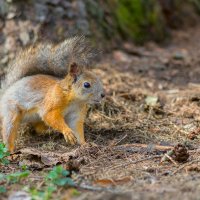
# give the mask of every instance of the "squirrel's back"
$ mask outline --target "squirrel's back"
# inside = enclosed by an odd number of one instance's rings
[[[4,80],[1,81],[1,88],[6,89],[17,81],[24,77],[39,74],[51,75],[57,77],[64,77],[67,73],[69,64],[73,62],[82,67],[86,67],[90,65],[96,55],[95,51],[88,42],[83,36],[77,36],[65,40],[62,42],[55,45],[48,43],[40,43],[29,47],[19,52],[15,59],[9,67],[6,75],[5,76]]]

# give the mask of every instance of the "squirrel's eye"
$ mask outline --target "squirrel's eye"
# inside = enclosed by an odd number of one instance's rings
[[[86,82],[84,84],[85,89],[86,88],[90,88],[91,87],[90,83]]]

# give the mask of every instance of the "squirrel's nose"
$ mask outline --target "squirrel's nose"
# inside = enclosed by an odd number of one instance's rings
[[[105,94],[103,93],[101,93],[101,97],[104,98],[105,96]]]

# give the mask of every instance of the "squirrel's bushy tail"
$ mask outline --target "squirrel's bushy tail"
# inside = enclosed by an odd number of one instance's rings
[[[68,67],[70,63],[75,62],[80,66],[85,67],[89,66],[94,59],[97,54],[95,50],[91,46],[88,41],[86,41],[85,37],[81,36],[77,36],[65,40],[62,42],[55,45],[47,43],[42,43],[34,45],[19,52],[15,59],[9,67],[6,75],[4,79],[1,84],[2,88],[4,89],[10,86],[20,79],[24,77],[33,75],[40,74],[52,75],[58,77],[64,77],[67,73]]]

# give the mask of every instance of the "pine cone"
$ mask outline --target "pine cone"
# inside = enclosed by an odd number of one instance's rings
[[[174,148],[174,159],[179,162],[186,162],[188,160],[189,156],[189,154],[186,147],[185,146],[181,144],[177,144]]]

